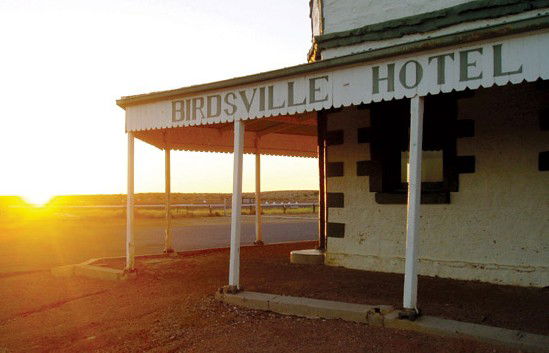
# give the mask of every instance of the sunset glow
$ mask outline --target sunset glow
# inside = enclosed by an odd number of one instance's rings
[[[215,1],[193,6],[187,2],[83,1],[60,0],[47,2],[30,0],[23,2],[0,2],[0,32],[6,34],[0,37],[0,94],[3,98],[0,107],[0,143],[3,151],[0,155],[0,195],[20,195],[33,204],[43,204],[52,196],[62,194],[126,193],[126,136],[124,130],[124,111],[115,105],[115,100],[121,96],[174,88],[228,78],[303,63],[310,45],[310,28],[307,2],[284,1],[266,2],[259,14],[255,1],[240,1],[238,7],[217,6],[225,2]],[[232,183],[232,154],[217,154],[174,152],[172,156],[172,192],[230,192]],[[263,157],[263,190],[317,189],[317,163],[315,159]],[[158,192],[164,190],[163,152],[137,140],[136,145],[136,192]],[[253,158],[247,157],[244,162],[244,191],[254,190]]]
[[[54,195],[49,194],[45,193],[35,193],[37,194],[22,195],[22,198],[28,203],[36,207],[41,207],[47,204],[48,202]]]

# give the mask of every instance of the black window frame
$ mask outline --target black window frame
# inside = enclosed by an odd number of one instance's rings
[[[382,179],[370,183],[374,188],[376,202],[382,204],[407,204],[407,183],[401,181],[401,164],[402,152],[409,150],[410,99],[403,99],[385,102],[375,103],[370,106],[371,126],[371,135],[370,150],[372,162],[379,167],[379,171],[369,177]],[[421,204],[450,204],[450,192],[457,192],[459,188],[459,182],[457,150],[457,137],[458,97],[453,93],[425,97],[422,147],[423,151],[442,150],[443,166],[443,182],[422,182]]]

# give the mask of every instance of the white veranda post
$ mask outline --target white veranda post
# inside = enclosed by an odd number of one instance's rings
[[[126,231],[126,270],[131,272],[134,268],[135,245],[134,232],[134,137],[132,132],[127,132],[128,140],[128,152],[127,159],[128,157],[127,174],[127,190]]]
[[[234,154],[233,177],[233,190],[232,199],[231,222],[230,256],[229,279],[229,286],[232,288],[237,290],[239,286],[240,246],[241,230],[241,215],[242,193],[242,178],[243,158],[244,136],[244,123],[240,120],[234,120]]]
[[[256,204],[255,225],[255,231],[256,237],[255,244],[259,245],[263,244],[262,231],[262,219],[261,198],[260,194],[261,190],[261,185],[260,181],[261,177],[261,171],[260,158],[261,160],[260,152],[259,141],[256,141],[256,146],[255,165],[256,169],[255,172],[255,200]]]
[[[404,309],[410,309],[417,310],[417,293],[418,261],[417,257],[419,241],[419,216],[420,210],[421,188],[422,140],[423,123],[424,101],[423,97],[416,96],[411,99],[410,110],[410,135],[408,185],[407,224],[406,248],[403,305]]]
[[[165,226],[165,242],[164,253],[170,253],[174,252],[173,245],[172,231],[171,224],[171,204],[171,180],[170,157],[170,149],[166,147],[165,152],[165,214],[166,223]]]

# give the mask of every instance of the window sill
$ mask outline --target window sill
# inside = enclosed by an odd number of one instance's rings
[[[375,193],[375,203],[382,204],[407,204],[407,193],[401,192],[379,192]],[[423,192],[421,196],[421,204],[450,204],[450,192]]]

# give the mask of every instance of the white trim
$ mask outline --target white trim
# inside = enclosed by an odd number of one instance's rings
[[[127,164],[127,185],[126,228],[126,270],[131,271],[134,269],[135,263],[135,255],[134,208],[134,136],[132,132],[128,132],[127,135],[128,142],[127,149],[128,147]]]
[[[165,152],[165,222],[166,220],[165,229],[165,243],[164,252],[168,253],[174,251],[173,246],[173,239],[171,223],[171,212],[170,214],[171,206],[171,166],[170,149],[166,147]]]
[[[255,156],[255,225],[256,243],[260,245],[263,241],[262,233],[261,196],[260,194],[261,190],[261,163],[260,161],[261,157],[260,152],[259,139],[257,139],[256,144],[257,148]]]
[[[411,99],[410,106],[410,127],[409,168],[407,218],[406,252],[403,303],[404,309],[417,309],[417,292],[418,260],[419,232],[421,188],[422,146],[423,124],[424,98],[416,96]]]
[[[233,190],[232,199],[231,222],[230,255],[229,280],[229,285],[239,289],[239,284],[240,250],[241,226],[242,185],[243,152],[244,142],[244,123],[240,120],[236,120],[234,123],[234,154],[233,177]]]

